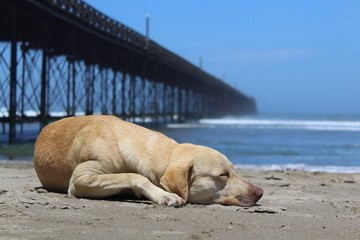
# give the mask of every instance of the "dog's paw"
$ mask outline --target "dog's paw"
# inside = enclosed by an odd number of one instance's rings
[[[171,193],[167,193],[165,194],[159,198],[159,202],[158,200],[157,204],[162,205],[177,207],[180,207],[185,205],[185,200],[178,196],[178,195]]]

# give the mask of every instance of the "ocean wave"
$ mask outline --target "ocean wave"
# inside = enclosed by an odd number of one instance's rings
[[[208,127],[227,126],[234,127],[253,128],[276,129],[298,129],[307,130],[330,131],[360,131],[360,121],[343,121],[321,120],[287,120],[265,119],[247,119],[225,118],[221,118],[217,119],[200,119],[198,123],[194,123],[176,124],[169,125],[170,128],[189,128]]]
[[[279,164],[259,165],[239,164],[234,166],[237,168],[244,169],[246,169],[265,170],[300,170],[312,172],[319,172],[340,173],[344,173],[348,174],[355,173],[360,173],[360,166],[334,166],[330,165],[324,166],[311,165],[301,164],[282,164],[284,165]]]

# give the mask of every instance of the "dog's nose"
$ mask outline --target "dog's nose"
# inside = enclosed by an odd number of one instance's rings
[[[262,197],[263,193],[263,189],[261,188],[257,188],[254,193],[258,200]]]
[[[263,195],[263,189],[255,186],[253,185],[252,185],[249,190],[250,196],[252,196],[254,200],[255,204]]]

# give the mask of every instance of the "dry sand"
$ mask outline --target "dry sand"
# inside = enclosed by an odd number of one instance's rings
[[[203,206],[189,204],[181,208],[164,207],[154,205],[147,201],[126,201],[117,199],[105,200],[92,200],[69,198],[62,194],[50,193],[42,189],[31,164],[4,163],[0,163],[0,239],[157,239],[360,239],[360,174],[346,174],[312,173],[300,171],[245,171],[239,170],[240,175],[248,179],[255,184],[263,187],[265,193],[258,206],[247,208],[216,205]]]

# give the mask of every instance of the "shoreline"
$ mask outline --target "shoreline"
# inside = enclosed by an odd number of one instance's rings
[[[360,166],[346,166],[324,165],[325,166],[317,165],[295,164],[284,164],[282,165],[278,164],[256,165],[240,164],[236,164],[233,166],[238,169],[253,171],[263,171],[261,172],[270,171],[300,171],[316,173],[319,172],[325,173],[352,174],[360,174]],[[29,156],[30,159],[25,160],[21,160],[21,158],[12,160],[6,159],[0,159],[0,166],[18,166],[25,165],[22,167],[29,167],[33,166],[32,157]]]
[[[295,170],[273,171],[263,171],[243,169],[236,170],[241,176],[264,189],[265,193],[257,206],[247,207],[212,205],[200,205],[188,204],[181,208],[164,207],[153,205],[150,201],[113,198],[106,200],[93,200],[70,198],[64,197],[67,195],[48,192],[42,188],[33,168],[31,160],[24,163],[5,163],[0,161],[0,239],[61,239],[96,239],[100,238],[113,239],[178,239],[228,239],[232,238],[261,239],[360,239],[360,230],[357,224],[360,220],[360,174],[348,174],[317,172],[310,172]]]

